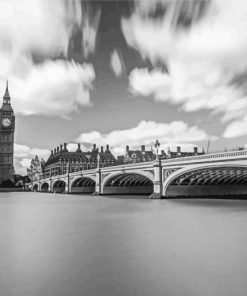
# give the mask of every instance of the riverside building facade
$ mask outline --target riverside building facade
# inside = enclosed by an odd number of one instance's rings
[[[142,145],[140,149],[131,150],[128,145],[126,147],[125,154],[121,156],[118,157],[118,161],[123,164],[134,163],[151,161],[155,160],[156,156],[155,152],[151,147],[151,150],[146,150],[145,145]],[[189,151],[182,150],[180,146],[177,146],[175,150],[174,149],[170,149],[170,147],[165,151],[166,150],[161,150],[159,154],[159,159],[175,158],[193,156],[206,154],[205,153],[203,149],[199,151],[198,147],[193,147],[193,150]]]
[[[68,151],[66,142],[64,145],[61,145],[51,151],[51,153],[47,161],[44,166],[44,170],[43,175],[45,178],[51,176],[65,174],[68,172],[74,172],[78,171],[91,169],[96,168],[99,162],[100,167],[111,166],[119,164],[111,152],[108,145],[106,145],[106,150],[102,146],[100,150],[96,147],[96,144],[93,145],[93,149],[91,151],[83,152],[79,143],[77,149],[75,152]]]

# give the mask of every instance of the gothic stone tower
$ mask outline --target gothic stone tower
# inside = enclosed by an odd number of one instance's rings
[[[7,83],[6,90],[3,98],[3,102],[2,106],[0,110],[0,184],[5,180],[9,179],[13,181],[14,168],[13,165],[14,140],[15,122],[15,116],[13,110],[11,106],[10,97],[8,89],[8,81]]]

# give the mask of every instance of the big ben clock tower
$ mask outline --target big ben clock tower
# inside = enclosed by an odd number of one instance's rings
[[[13,181],[14,168],[13,165],[14,142],[15,120],[15,116],[11,105],[11,101],[8,89],[8,81],[7,83],[6,90],[3,98],[3,102],[2,106],[0,110],[0,185],[4,181],[9,179]]]

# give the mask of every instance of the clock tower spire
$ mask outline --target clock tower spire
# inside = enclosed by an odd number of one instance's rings
[[[8,85],[8,79],[7,81],[5,93],[3,97],[3,104],[2,109],[4,106],[6,110],[8,109],[12,111],[13,112],[11,105],[11,99],[9,94]]]
[[[9,180],[13,180],[14,169],[13,165],[14,143],[15,119],[15,116],[11,104],[11,100],[8,87],[8,80],[7,83],[5,93],[3,97],[3,101],[2,106],[0,109],[0,186],[3,181]]]

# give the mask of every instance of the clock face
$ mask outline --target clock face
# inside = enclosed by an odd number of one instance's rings
[[[5,127],[6,127],[10,126],[11,122],[12,121],[8,118],[4,118],[2,121],[2,125]]]

